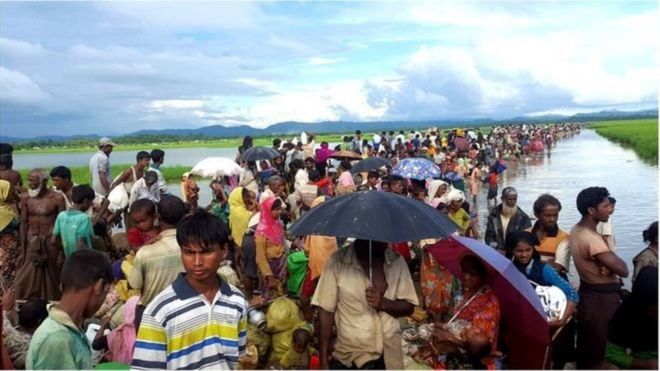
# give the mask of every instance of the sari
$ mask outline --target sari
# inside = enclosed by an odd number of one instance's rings
[[[236,187],[230,194],[228,200],[230,213],[229,214],[229,227],[231,231],[231,235],[236,245],[240,247],[242,244],[243,237],[248,228],[248,222],[252,214],[246,207],[242,197],[243,187]]]
[[[266,301],[284,295],[284,285],[287,275],[286,265],[287,261],[284,252],[284,236],[285,232],[281,221],[273,218],[271,211],[278,198],[274,197],[270,197],[263,202],[260,214],[260,219],[255,231],[255,238],[257,250],[257,265],[261,262],[267,261],[270,272],[280,283],[276,289],[269,288],[265,279],[268,273],[264,273],[264,268],[260,269],[261,278],[262,295]],[[274,249],[277,253],[269,256]]]
[[[13,285],[16,274],[18,262],[20,257],[19,238],[19,223],[18,216],[11,204],[7,201],[11,194],[12,188],[9,182],[5,180],[0,180],[0,272],[4,281],[3,284],[9,287]]]

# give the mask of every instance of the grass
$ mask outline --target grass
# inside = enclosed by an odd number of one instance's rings
[[[649,163],[657,164],[658,160],[658,119],[641,119],[637,120],[607,121],[596,122],[588,126],[596,130],[596,132],[606,138],[619,144],[624,147],[633,149],[641,159]]]
[[[167,182],[179,182],[184,172],[190,171],[191,167],[185,166],[164,166],[161,170]],[[72,175],[72,182],[79,184],[91,184],[91,174],[88,166],[70,167]],[[112,176],[115,177],[125,170],[132,166],[131,164],[119,164],[115,165],[111,165]],[[25,183],[30,169],[18,169]],[[45,169],[49,171],[51,169]]]

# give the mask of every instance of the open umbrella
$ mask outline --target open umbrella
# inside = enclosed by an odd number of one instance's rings
[[[366,172],[374,170],[378,170],[380,168],[384,166],[391,166],[391,162],[388,160],[381,157],[369,157],[369,158],[361,160],[356,164],[352,167],[351,172],[354,173],[359,173]]]
[[[215,177],[226,176],[239,175],[241,171],[241,167],[231,159],[222,157],[210,157],[202,160],[196,164],[190,172],[190,173],[204,177]]]
[[[246,161],[252,161],[267,160],[275,158],[281,156],[279,152],[270,147],[256,146],[258,147],[253,147],[245,151],[241,156],[241,160]]]
[[[424,180],[430,178],[439,178],[441,175],[441,169],[433,162],[424,158],[405,158],[398,163],[392,170],[392,174],[406,178],[421,180]]]
[[[547,353],[550,340],[548,322],[539,298],[529,282],[511,262],[494,249],[477,240],[461,237],[452,236],[426,248],[438,263],[444,266],[455,275],[461,275],[460,260],[463,255],[471,253],[479,257],[485,264],[491,276],[489,284],[498,297],[505,329],[503,339],[508,351],[509,369],[539,369],[544,367],[548,355]]]
[[[358,154],[354,152],[345,150],[341,150],[343,151],[338,151],[336,152],[332,155],[329,157],[341,160],[358,160],[362,158],[361,155]]]

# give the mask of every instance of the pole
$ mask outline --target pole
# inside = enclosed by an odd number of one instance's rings
[[[372,242],[373,241],[369,240],[369,279],[372,286],[373,286],[372,270]]]

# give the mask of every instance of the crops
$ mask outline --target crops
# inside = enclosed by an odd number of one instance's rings
[[[656,119],[625,120],[619,121],[603,121],[594,123],[590,125],[597,133],[610,140],[620,144],[622,146],[634,150],[640,158],[649,163],[657,163],[658,159],[658,120]]]

